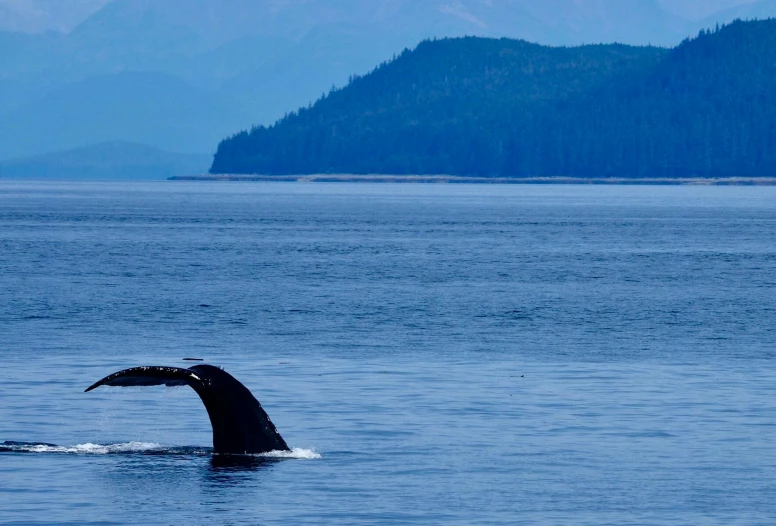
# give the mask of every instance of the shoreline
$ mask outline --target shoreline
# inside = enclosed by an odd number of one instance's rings
[[[205,174],[201,175],[169,177],[169,181],[236,182],[307,182],[311,183],[340,182],[446,184],[556,184],[579,185],[670,185],[675,186],[690,185],[713,186],[776,186],[776,177],[740,177],[718,178],[586,178],[564,177],[528,177],[524,178],[451,176],[445,175],[379,175],[327,174],[290,175],[227,174]]]

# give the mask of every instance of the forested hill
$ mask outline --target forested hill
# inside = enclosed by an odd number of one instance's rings
[[[486,176],[659,177],[707,177],[776,175],[776,24],[776,20],[734,22],[713,32],[705,32],[673,49],[605,45],[564,48],[545,47],[517,40],[466,38],[427,41],[363,77],[355,78],[344,88],[333,91],[313,105],[286,116],[271,127],[257,127],[224,140],[219,146],[210,173],[302,174],[307,173],[440,174]]]

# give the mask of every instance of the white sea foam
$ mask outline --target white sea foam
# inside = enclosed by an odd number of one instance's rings
[[[71,446],[61,446],[38,444],[24,445],[20,445],[13,449],[19,451],[41,453],[58,453],[81,454],[103,454],[118,453],[141,452],[160,449],[162,445],[155,443],[138,442],[134,441],[133,442],[105,445],[88,443]]]
[[[282,458],[305,459],[318,459],[322,458],[321,454],[312,449],[292,448],[292,451],[273,451],[259,455],[258,456],[273,458]]]
[[[156,443],[132,441],[132,442],[113,444],[99,444],[87,443],[69,446],[62,446],[49,444],[31,443],[0,443],[1,450],[29,453],[87,454],[92,455],[131,453],[158,452],[162,455],[166,452],[178,454],[191,454],[200,455],[204,453],[208,453],[209,449],[183,448],[169,448]],[[256,457],[271,458],[305,459],[304,460],[323,458],[321,454],[312,449],[294,448],[290,451],[273,451],[255,455]]]

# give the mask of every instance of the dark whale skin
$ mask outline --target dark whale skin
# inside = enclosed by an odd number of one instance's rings
[[[289,451],[290,449],[273,424],[259,402],[245,386],[231,375],[218,367],[202,364],[186,369],[174,367],[154,366],[135,367],[116,372],[100,380],[85,390],[87,392],[103,385],[112,386],[151,386],[158,385],[177,386],[188,385],[194,389],[204,404],[211,422],[213,433],[213,448],[215,454],[259,454],[274,451]]]

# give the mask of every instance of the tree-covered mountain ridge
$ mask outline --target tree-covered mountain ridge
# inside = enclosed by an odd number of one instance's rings
[[[758,177],[776,175],[776,50],[776,19],[735,22],[685,41],[673,49],[611,45],[549,47],[511,39],[458,38],[426,41],[361,77],[267,127],[260,126],[225,139],[219,146],[210,173],[274,174],[279,175],[325,173],[376,174],[442,174],[485,177]]]

